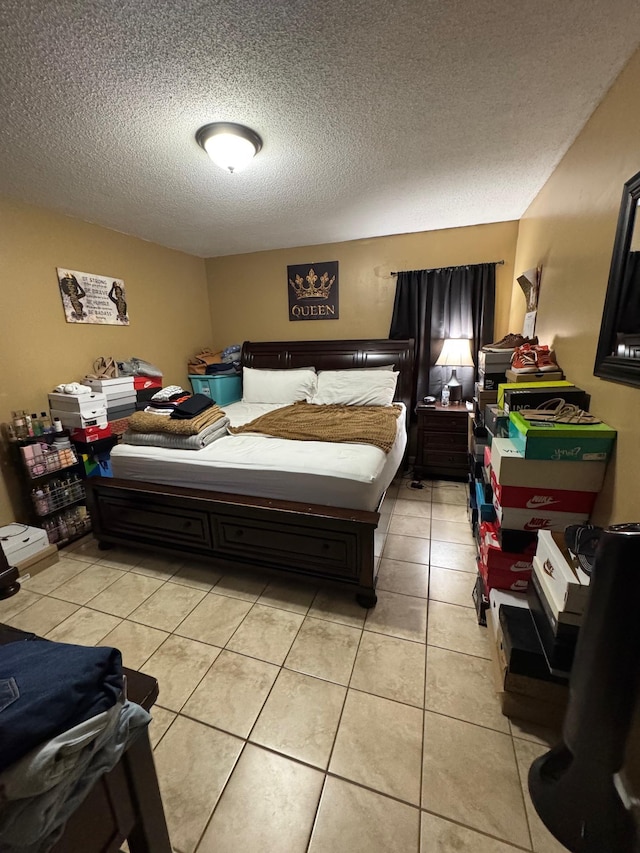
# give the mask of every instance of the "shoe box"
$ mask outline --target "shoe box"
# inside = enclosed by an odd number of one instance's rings
[[[499,543],[497,526],[489,522],[482,522],[479,528],[479,547],[478,570],[484,580],[485,588],[489,593],[494,589],[510,590],[514,592],[523,592],[527,589],[533,566],[532,562],[534,547],[533,543],[529,543],[527,550],[519,553],[504,550]]]
[[[17,523],[13,523],[0,528],[0,545],[10,565],[14,566],[31,558],[48,548],[50,544],[45,529]]]
[[[483,626],[487,626],[486,616],[486,612],[489,607],[489,601],[482,576],[478,573],[476,580],[476,582],[472,591],[472,599],[475,605],[477,620],[479,625]]]
[[[92,427],[103,429],[107,427],[107,408],[103,406],[82,412],[58,410],[51,408],[50,412],[52,420],[58,417],[65,428],[71,429],[86,429]]]
[[[510,368],[513,350],[503,350],[499,352],[485,352],[480,350],[478,354],[478,369],[488,374],[500,373],[503,375]]]
[[[545,585],[557,611],[562,612],[568,611],[579,615],[583,614],[588,598],[590,586],[590,577],[580,569],[565,545],[563,534],[541,530],[538,534],[538,540],[536,552],[537,561],[545,577]]]
[[[566,680],[549,675],[549,679],[541,679],[514,673],[510,671],[505,648],[506,644],[502,627],[498,621],[496,626],[495,611],[490,607],[486,613],[489,636],[492,668],[495,688],[502,712],[505,716],[558,729],[562,724],[568,700],[568,686]]]
[[[29,557],[13,563],[13,566],[18,569],[20,580],[24,580],[28,577],[32,577],[36,575],[59,562],[59,553],[57,545],[48,543],[46,547]]]
[[[538,557],[534,555],[533,562],[533,571],[531,577],[531,583],[535,588],[538,599],[554,636],[558,638],[570,639],[575,638],[583,620],[583,615],[562,610],[555,599],[547,576]]]
[[[499,372],[487,372],[480,368],[478,371],[478,381],[485,391],[497,390],[499,384],[504,383],[506,379],[505,371]]]
[[[532,379],[531,374],[516,374],[514,380],[499,385],[497,403],[500,408],[504,408],[504,397],[505,391],[517,385],[519,390],[530,388],[539,390],[544,389],[553,388],[560,392],[566,388],[575,388],[574,384],[565,380],[549,381],[547,374],[540,374],[545,378],[541,380]],[[555,395],[556,396],[561,396],[561,392]]]
[[[76,428],[71,431],[71,438],[73,442],[92,443],[112,436],[112,432],[110,424],[107,424],[107,426],[103,428],[97,427],[90,427],[85,429],[81,428]]]
[[[493,635],[492,640],[498,640],[499,620],[499,610],[502,605],[508,605],[528,609],[526,592],[519,592],[497,589],[492,589],[489,593],[489,607],[491,611],[491,624]]]
[[[97,392],[103,393],[107,396],[114,396],[120,394],[134,394],[134,376],[123,376],[125,377],[109,378],[93,379],[86,377],[83,379],[82,384],[87,385]]]
[[[511,439],[496,438],[492,441],[490,463],[496,482],[503,488],[507,486],[522,487],[535,489],[546,488],[551,484],[562,484],[563,490],[581,492],[596,492],[601,489],[606,471],[606,461],[593,462],[557,461],[526,459]]]
[[[133,379],[135,391],[154,389],[154,391],[160,390],[163,386],[163,377],[158,377],[134,376]]]
[[[504,410],[506,414],[513,411],[519,411],[526,408],[532,409],[537,408],[543,408],[545,403],[552,399],[560,397],[570,404],[576,405],[587,412],[590,402],[590,395],[576,386],[565,388],[561,386],[555,388],[533,389],[529,388],[523,389],[517,387],[505,388],[504,393]]]
[[[528,421],[518,412],[510,412],[510,439],[520,454],[527,459],[574,462],[589,461],[606,461],[611,453],[617,432],[604,423],[589,424],[533,423]]]
[[[501,437],[508,438],[509,430],[509,420],[508,413],[496,405],[496,404],[485,406],[484,410],[484,425],[488,432],[490,432],[493,438]]]
[[[563,380],[564,376],[561,370],[545,371],[536,371],[518,372],[508,369],[505,374],[508,383],[522,383],[539,381],[540,382],[553,382]]]
[[[476,505],[480,521],[493,521],[496,517],[496,512],[492,500],[491,486],[487,484],[481,479],[476,479],[474,483],[474,488],[476,499]]]
[[[135,390],[135,398],[137,402],[146,402],[150,401],[157,392],[158,394],[158,389],[153,387],[151,388]]]
[[[531,509],[527,508],[502,507],[494,496],[494,503],[497,519],[500,526],[511,530],[534,531],[544,530],[549,531],[563,531],[569,525],[586,523],[589,517],[589,513],[559,512],[540,507]]]
[[[579,626],[567,626],[558,633],[554,633],[552,626],[546,614],[542,601],[534,584],[530,583],[527,592],[527,598],[531,618],[541,647],[544,655],[545,663],[552,674],[558,676],[566,676],[570,674],[574,658],[578,636]]]
[[[495,501],[502,507],[546,511],[550,510],[561,513],[575,513],[590,514],[598,494],[598,491],[583,491],[559,489],[544,487],[537,488],[531,487],[499,484],[496,477],[495,473],[492,469],[490,475],[492,489]]]
[[[486,406],[497,402],[498,396],[498,390],[485,390],[481,384],[476,381],[474,388],[474,397],[477,403],[479,410],[483,411]]]
[[[81,395],[75,395],[58,392],[53,392],[48,395],[50,409],[58,411],[77,413],[88,416],[93,412],[99,409],[105,409],[108,400],[104,394],[96,392],[91,392]]]
[[[133,402],[129,402],[122,404],[118,401],[118,405],[108,406],[107,409],[107,417],[108,421],[112,421],[131,416],[136,410],[136,403],[134,398]]]

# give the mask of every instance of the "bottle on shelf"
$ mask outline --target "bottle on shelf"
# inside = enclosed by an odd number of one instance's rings
[[[25,417],[25,412],[22,410],[17,410],[12,413],[12,418],[13,428],[17,439],[21,440],[28,437],[28,432]]]
[[[54,428],[54,432],[59,433],[63,432],[63,427],[62,423],[58,417],[54,417],[53,426]]]
[[[450,391],[449,387],[446,383],[442,388],[441,405],[445,407],[449,406],[450,400]]]
[[[42,430],[43,434],[49,434],[52,430],[52,426],[50,418],[48,414],[44,411],[40,413],[40,417],[39,419],[42,425]]]
[[[37,413],[31,413],[31,420],[33,435],[36,436],[42,435],[43,431],[43,427],[41,422],[39,421]]]

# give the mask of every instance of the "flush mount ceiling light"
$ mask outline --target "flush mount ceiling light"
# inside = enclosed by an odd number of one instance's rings
[[[201,127],[196,134],[196,141],[204,149],[215,164],[232,173],[241,170],[247,166],[262,147],[262,139],[256,132],[243,125],[225,122],[216,122]]]

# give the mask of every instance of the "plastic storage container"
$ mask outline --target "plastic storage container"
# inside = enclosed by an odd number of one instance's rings
[[[241,400],[242,396],[242,381],[240,375],[226,376],[206,375],[202,376],[198,375],[189,375],[189,379],[191,383],[194,393],[199,393],[204,394],[212,398],[220,407]]]

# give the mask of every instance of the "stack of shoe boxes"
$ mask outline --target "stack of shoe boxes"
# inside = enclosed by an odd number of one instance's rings
[[[512,350],[503,350],[495,352],[486,352],[482,350],[478,353],[478,387],[485,391],[497,391],[498,385],[505,382],[505,375],[511,364]]]
[[[135,376],[133,380],[135,392],[135,409],[139,411],[143,410],[148,406],[151,399],[163,386],[163,377],[158,377]]]
[[[71,430],[86,430],[92,428],[103,430],[107,427],[107,401],[104,394],[97,392],[86,393],[81,395],[58,392],[53,392],[48,395],[51,417],[52,421],[59,418],[64,428]]]
[[[84,384],[89,385],[94,391],[98,391],[106,396],[107,419],[111,424],[134,413],[135,409],[135,403],[134,378],[130,376],[124,376],[115,378],[103,379],[91,379],[87,378],[83,380]]]

